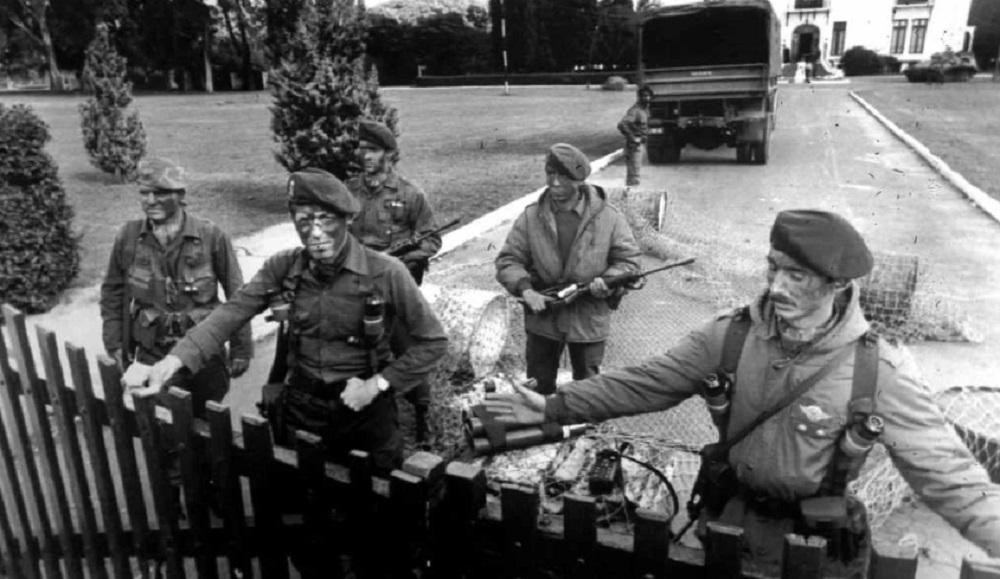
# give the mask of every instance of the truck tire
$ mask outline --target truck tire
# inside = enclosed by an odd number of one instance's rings
[[[752,158],[752,154],[751,150],[752,146],[750,143],[739,143],[736,147],[736,158],[738,163],[750,163]]]

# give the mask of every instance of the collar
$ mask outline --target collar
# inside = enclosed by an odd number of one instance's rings
[[[196,239],[202,239],[201,231],[196,225],[193,218],[187,215],[185,209],[180,209],[181,219],[182,223],[178,233],[177,237],[191,238]],[[139,234],[141,238],[152,234],[152,225],[147,217],[142,219],[142,227]]]
[[[362,245],[352,234],[348,233],[347,238],[347,242],[343,250],[347,252],[342,267],[358,274],[363,275],[367,275],[369,271],[368,259],[365,253]]]

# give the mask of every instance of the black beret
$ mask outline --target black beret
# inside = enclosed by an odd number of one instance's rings
[[[589,176],[591,169],[589,160],[585,154],[574,146],[564,143],[558,143],[551,146],[546,157],[546,165],[551,167],[560,173],[572,179],[579,181],[583,181]]]
[[[323,170],[314,168],[307,168],[290,174],[287,186],[288,202],[290,206],[294,205],[313,204],[327,208],[343,215],[354,215],[361,209],[359,203],[342,182],[333,175]]]
[[[397,150],[397,143],[393,131],[383,124],[372,120],[363,119],[359,123],[359,140],[366,141],[377,145],[386,150]]]
[[[873,257],[860,233],[844,218],[834,213],[816,210],[790,210],[780,212],[776,218],[770,234],[770,241],[773,248],[790,256],[802,264],[825,276],[835,279],[855,279],[867,275],[873,267]]]

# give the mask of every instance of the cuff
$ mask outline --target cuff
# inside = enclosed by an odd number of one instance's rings
[[[517,283],[515,287],[515,295],[520,298],[527,289],[533,289],[532,282],[531,284],[530,278],[521,278]]]
[[[188,339],[182,339],[173,347],[170,353],[178,357],[186,368],[193,374],[198,372],[202,365],[202,359],[201,352],[195,343]]]

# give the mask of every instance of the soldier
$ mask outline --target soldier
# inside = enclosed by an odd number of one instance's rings
[[[232,298],[244,281],[229,236],[211,222],[194,217],[184,210],[186,186],[183,169],[168,159],[152,158],[141,161],[138,168],[139,197],[146,218],[126,223],[116,237],[101,290],[101,309],[104,348],[125,371],[133,362],[149,365],[159,361],[182,336],[220,305],[218,285],[222,285],[227,298]],[[230,341],[228,367],[221,347],[194,372],[179,375],[175,384],[192,391],[195,411],[202,416],[206,400],[220,401],[228,390],[230,376],[239,376],[247,370],[253,349],[249,324],[240,324],[221,339]]]
[[[564,347],[568,346],[574,379],[579,380],[598,373],[603,358],[612,307],[617,305],[618,292],[607,287],[602,277],[639,270],[637,261],[640,251],[624,216],[608,203],[602,188],[584,183],[590,172],[589,160],[581,151],[569,144],[559,143],[549,149],[545,162],[547,186],[538,201],[528,206],[515,222],[495,262],[497,280],[512,294],[521,298],[525,304],[526,358],[528,377],[537,379],[539,393],[548,394],[554,391],[559,362]],[[551,300],[539,291],[572,283],[586,283],[590,293],[557,307],[550,307]]]
[[[648,135],[649,109],[653,94],[651,89],[646,86],[640,86],[637,91],[637,102],[629,108],[616,127],[625,138],[626,178],[626,186],[638,186],[640,182],[640,170],[644,148]]]
[[[816,535],[806,515],[817,505],[846,505],[849,535],[830,536],[828,546],[840,544],[844,576],[863,576],[869,552],[864,507],[846,495],[846,480],[832,477],[859,439],[854,434],[861,423],[884,444],[897,468],[925,503],[994,557],[1000,555],[1000,492],[942,416],[906,350],[873,337],[859,303],[859,289],[854,280],[869,273],[874,261],[861,235],[842,217],[828,212],[805,210],[780,212],[772,227],[766,291],[751,305],[712,320],[665,353],[634,367],[618,369],[567,386],[548,398],[522,387],[513,395],[493,395],[488,403],[503,421],[531,424],[544,422],[579,423],[669,408],[700,392],[705,377],[734,375],[728,394],[728,419],[719,429],[735,442],[721,459],[733,488],[719,502],[720,508],[701,511],[703,520],[716,520],[744,528],[745,557],[774,571],[779,561],[784,533],[807,531]],[[734,328],[743,327],[742,339],[731,340]],[[738,364],[724,371],[727,356]]]
[[[392,131],[386,125],[370,120],[361,120],[359,124],[359,155],[363,173],[349,180],[346,185],[360,204],[360,210],[349,231],[366,246],[379,251],[386,251],[395,243],[434,231],[437,227],[433,212],[421,189],[396,173],[395,164],[398,160],[398,145]],[[430,258],[441,248],[440,235],[432,234],[419,243],[419,247],[400,257],[419,286],[422,282]],[[430,383],[423,383],[407,392],[404,397],[415,407],[416,439],[422,442],[426,436],[426,418],[431,399]],[[402,355],[409,343],[408,335],[398,334],[392,337],[393,354]]]
[[[371,452],[375,465],[384,472],[401,465],[402,441],[397,429],[394,392],[405,392],[423,381],[446,350],[447,340],[442,327],[405,267],[397,260],[363,246],[347,230],[360,207],[343,183],[330,174],[314,168],[290,174],[287,187],[290,215],[304,247],[283,251],[268,259],[253,279],[175,346],[163,360],[153,367],[147,389],[155,390],[181,368],[197,370],[221,348],[226,335],[269,307],[290,323],[289,362],[284,380],[285,388],[274,412],[285,419],[277,438],[300,428],[323,436],[331,460],[342,460],[352,448]],[[396,325],[402,325],[413,343],[403,356],[393,359],[388,341]]]

